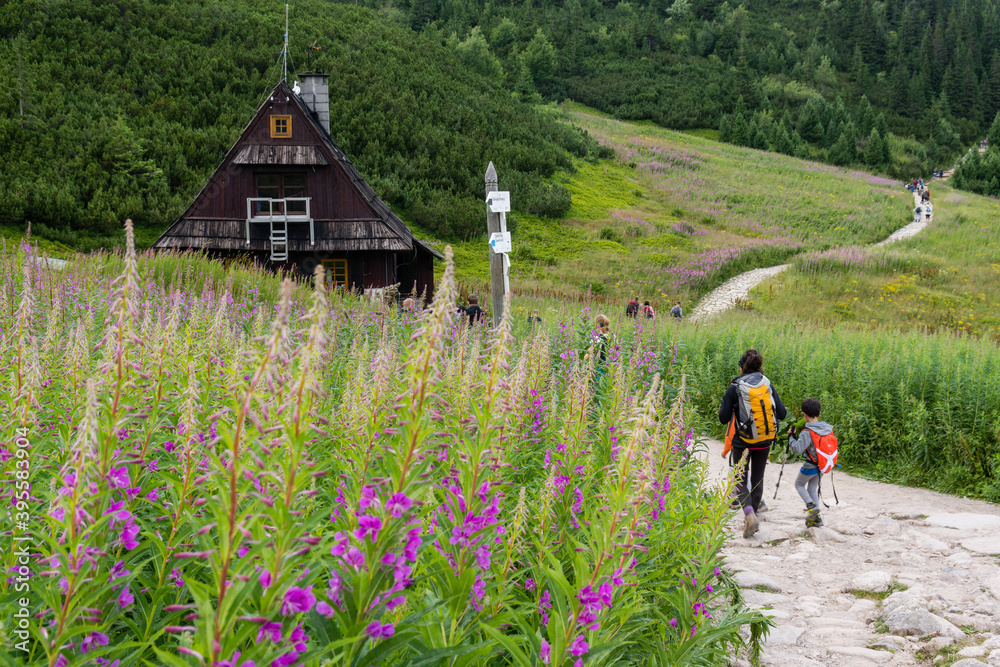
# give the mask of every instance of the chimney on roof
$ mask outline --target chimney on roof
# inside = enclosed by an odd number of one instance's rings
[[[300,97],[309,109],[316,114],[320,124],[329,135],[330,130],[329,111],[329,98],[328,79],[330,75],[316,72],[306,72],[299,74],[301,91]]]

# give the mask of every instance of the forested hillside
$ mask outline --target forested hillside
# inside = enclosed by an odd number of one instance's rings
[[[98,244],[128,216],[154,233],[173,220],[188,204],[280,76],[278,59],[284,28],[284,3],[255,0],[142,0],[50,2],[23,0],[6,4],[0,15],[0,198],[0,224],[34,223],[34,232],[82,248]],[[494,160],[507,188],[515,190],[521,210],[556,216],[570,208],[569,192],[543,184],[559,167],[572,168],[572,156],[596,155],[598,145],[579,131],[517,99],[488,77],[463,67],[459,54],[363,8],[305,0],[295,3],[291,16],[293,72],[308,65],[331,73],[331,133],[390,205],[441,236],[461,237],[481,230],[483,175],[488,160]],[[306,46],[315,40],[320,47],[307,63]]]
[[[962,146],[979,137],[1000,107],[1000,5],[994,0],[744,0],[639,0],[624,2],[588,0],[369,0],[389,15],[452,45],[474,66],[517,91],[553,99],[570,98],[625,119],[648,119],[671,128],[719,128],[723,140],[846,165],[857,164],[903,176],[919,173],[955,156]]]

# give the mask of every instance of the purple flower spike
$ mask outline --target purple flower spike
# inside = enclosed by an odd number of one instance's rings
[[[312,585],[305,589],[294,586],[287,590],[283,599],[282,610],[282,615],[291,615],[309,611],[316,604],[316,598],[312,592]]]
[[[573,656],[578,657],[586,654],[589,650],[589,646],[584,637],[582,635],[575,637],[570,646],[570,651]]]
[[[122,589],[118,599],[118,602],[121,609],[125,609],[130,606],[131,606],[134,601],[134,597],[131,593],[129,588],[126,584]]]
[[[540,659],[543,664],[550,664],[551,658],[551,649],[550,645],[547,641],[543,639],[541,643]]]
[[[257,643],[260,643],[265,637],[273,643],[277,643],[281,641],[281,632],[282,630],[281,623],[275,622],[266,622],[260,628],[257,637]]]
[[[365,563],[365,556],[357,547],[351,546],[343,557],[345,562],[349,565],[353,566],[356,569],[360,569]]]

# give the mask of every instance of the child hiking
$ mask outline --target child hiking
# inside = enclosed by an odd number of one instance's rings
[[[790,427],[789,432],[789,447],[793,452],[804,456],[805,460],[795,481],[795,488],[807,506],[806,527],[820,527],[824,525],[820,516],[818,491],[822,475],[830,472],[837,461],[838,442],[829,423],[820,420],[821,406],[817,399],[807,398],[800,404],[805,425],[796,436]]]
[[[719,421],[724,424],[734,423],[732,446],[736,467],[746,457],[747,461],[736,480],[737,499],[745,514],[743,536],[747,539],[757,532],[759,525],[757,514],[762,501],[764,472],[766,467],[770,448],[777,435],[777,422],[786,417],[786,409],[768,378],[761,372],[763,357],[756,349],[748,349],[739,360],[740,375],[731,382],[726,391],[719,409]]]

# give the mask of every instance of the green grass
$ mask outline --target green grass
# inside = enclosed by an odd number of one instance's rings
[[[880,603],[895,592],[900,591],[905,591],[908,587],[895,581],[893,581],[888,590],[880,592],[867,591],[856,589],[851,590],[848,592],[858,598],[874,600]]]
[[[617,303],[632,296],[648,299],[662,312],[676,298],[688,305],[730,277],[744,271],[783,262],[800,252],[849,243],[868,243],[882,238],[909,221],[909,195],[886,179],[775,154],[718,143],[705,132],[682,133],[665,130],[649,122],[630,123],[618,121],[580,105],[566,104],[562,108],[568,118],[601,142],[616,149],[616,159],[592,163],[579,160],[574,173],[561,173],[553,179],[571,192],[573,204],[565,219],[553,220],[517,213],[514,200],[516,227],[511,263],[511,285],[515,293],[579,299],[585,294]],[[486,244],[481,240],[455,244],[458,279],[471,290],[483,291],[489,280]]]
[[[935,204],[933,222],[915,237],[880,250],[861,253],[867,261],[859,267],[832,254],[826,257],[806,256],[797,259],[794,269],[759,286],[751,295],[756,310],[769,315],[795,314],[796,318],[825,326],[844,322],[861,329],[884,328],[951,333],[964,336],[987,337],[1000,342],[1000,248],[995,240],[1000,232],[1000,204],[996,200],[953,190],[945,185],[933,184]]]

